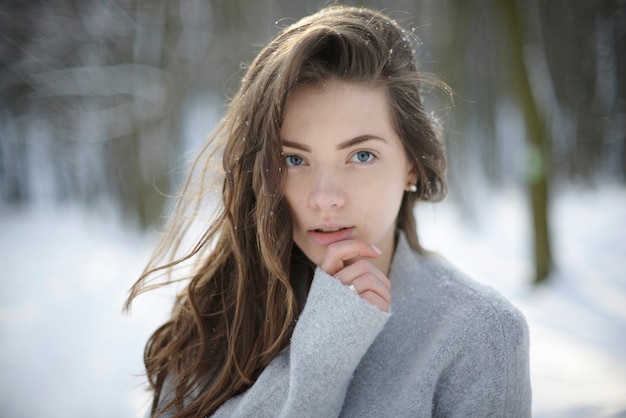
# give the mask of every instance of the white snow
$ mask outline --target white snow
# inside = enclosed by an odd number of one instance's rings
[[[120,314],[126,292],[141,271],[156,241],[156,234],[140,234],[106,210],[90,211],[75,207],[40,207],[18,210],[0,206],[0,253],[3,277],[0,283],[0,374],[3,380],[0,395],[0,417],[142,417],[149,399],[143,385],[142,351],[149,334],[165,320],[172,303],[172,291],[159,291],[138,298],[129,317]],[[530,286],[532,272],[528,206],[521,192],[502,192],[484,197],[478,216],[471,222],[463,220],[462,211],[450,203],[423,206],[418,212],[423,244],[436,250],[473,277],[498,289],[526,314],[531,332],[531,370],[533,382],[534,417],[626,416],[626,191],[624,186],[606,186],[597,190],[570,188],[554,197],[551,213],[556,269],[549,282],[539,287]]]
[[[606,187],[600,190],[571,188],[554,196],[550,213],[555,269],[548,282],[537,287],[528,286],[532,279],[531,245],[529,204],[521,192],[505,192],[487,197],[481,205],[481,213],[472,224],[462,223],[458,210],[450,205],[422,207],[419,213],[425,245],[442,253],[453,263],[476,279],[498,289],[523,311],[528,321],[531,335],[531,373],[533,388],[533,417],[593,417],[626,416],[626,265],[626,190],[622,187]]]

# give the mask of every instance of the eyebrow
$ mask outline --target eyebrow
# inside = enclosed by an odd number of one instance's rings
[[[379,140],[384,142],[388,142],[384,138],[373,135],[365,134],[367,135],[361,135],[343,142],[337,145],[337,150],[343,150],[367,141],[374,140]],[[301,150],[307,152],[311,152],[311,150],[308,146],[295,142],[283,139],[281,142],[285,146],[292,148]]]

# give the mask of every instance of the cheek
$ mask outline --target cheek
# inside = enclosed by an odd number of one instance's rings
[[[352,188],[353,194],[353,198],[366,213],[367,220],[371,222],[382,221],[386,222],[396,217],[398,213],[404,194],[405,185],[403,176],[398,175],[392,176],[381,176],[361,182],[360,186]]]
[[[406,186],[406,180],[403,174],[394,170],[382,170],[357,179],[348,187],[353,197],[364,202],[371,202],[378,206],[385,204],[393,204],[394,201],[401,197]]]

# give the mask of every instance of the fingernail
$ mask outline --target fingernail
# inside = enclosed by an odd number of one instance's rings
[[[376,246],[372,244],[371,245],[371,246],[378,255],[382,254],[382,250],[380,249]]]

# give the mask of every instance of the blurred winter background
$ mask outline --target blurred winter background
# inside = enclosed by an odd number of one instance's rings
[[[143,296],[135,303],[131,317],[120,314],[127,290],[141,271],[156,241],[168,195],[176,190],[191,153],[203,142],[244,74],[242,68],[280,28],[325,4],[323,0],[8,0],[0,5],[0,417],[140,417],[147,406],[141,354],[147,337],[166,317],[172,301],[172,289]],[[535,417],[626,417],[626,2],[618,0],[499,0],[346,1],[385,10],[420,39],[418,54],[424,69],[439,75],[457,92],[453,110],[433,99],[429,105],[445,124],[450,160],[451,196],[442,204],[422,206],[418,211],[423,242],[478,279],[499,289],[526,313],[531,331],[531,359]]]

